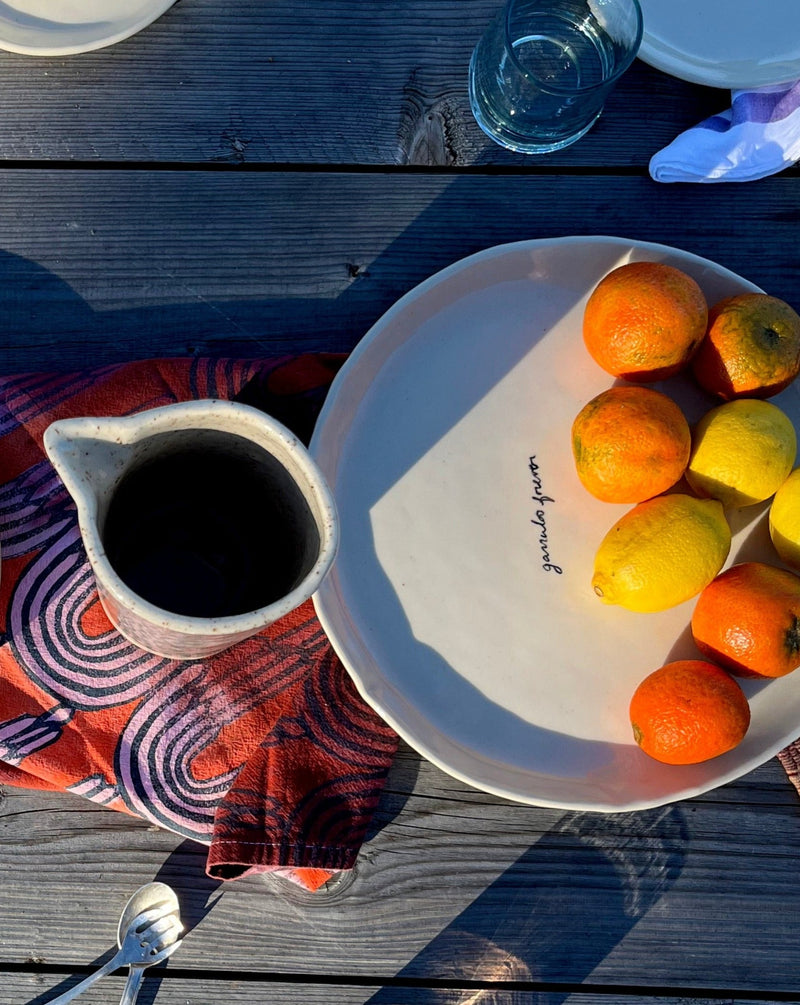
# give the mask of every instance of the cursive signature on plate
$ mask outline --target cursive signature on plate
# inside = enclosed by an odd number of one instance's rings
[[[531,497],[538,507],[530,522],[539,529],[538,541],[541,554],[541,566],[544,571],[553,572],[560,575],[563,571],[561,567],[551,561],[549,536],[546,521],[545,504],[554,503],[554,499],[544,493],[543,483],[535,455],[531,455],[528,460],[528,467],[532,481],[534,493]]]

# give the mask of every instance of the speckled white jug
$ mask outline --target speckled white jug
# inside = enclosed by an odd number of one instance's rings
[[[285,426],[253,407],[224,400],[199,400],[160,407],[122,418],[75,418],[56,421],[47,428],[43,439],[47,454],[76,504],[81,534],[96,579],[100,600],[110,620],[125,637],[143,649],[165,657],[185,660],[205,658],[253,635],[300,605],[314,593],[333,562],[338,544],[338,519],[333,499],[324,478],[301,442]],[[313,546],[291,591],[271,604],[247,613],[223,617],[194,617],[170,612],[152,604],[129,588],[111,565],[101,537],[111,498],[125,474],[177,443],[186,445],[210,430],[243,438],[270,454],[286,470],[306,505],[296,516]]]

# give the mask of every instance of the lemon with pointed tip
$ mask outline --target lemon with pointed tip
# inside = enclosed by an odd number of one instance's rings
[[[646,613],[660,611],[677,605],[695,596],[720,572],[731,547],[731,533],[721,503],[716,500],[699,499],[680,492],[662,496],[640,503],[618,520],[602,540],[595,557],[592,585],[595,593],[604,603],[618,605],[633,611]]]
[[[720,500],[726,508],[741,508],[765,501],[775,493],[793,469],[797,451],[796,434],[791,420],[778,406],[765,400],[740,398],[713,408],[702,417],[693,431],[690,459],[685,474],[687,482],[698,494]]]

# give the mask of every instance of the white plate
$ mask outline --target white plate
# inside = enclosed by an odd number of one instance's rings
[[[488,792],[539,805],[607,811],[641,809],[697,794],[739,776],[771,757],[800,733],[800,671],[781,680],[744,685],[752,703],[752,726],[739,748],[715,760],[691,767],[664,766],[647,757],[634,744],[628,719],[629,698],[641,678],[670,659],[698,655],[687,632],[694,601],[660,614],[642,615],[602,605],[590,588],[594,552],[606,531],[628,507],[597,502],[579,485],[569,447],[571,422],[583,404],[613,382],[589,357],[582,343],[581,322],[586,296],[609,270],[629,260],[663,260],[686,270],[700,282],[710,302],[758,287],[708,261],[665,246],[592,236],[498,246],[456,263],[409,292],[371,328],[334,381],[310,446],[334,490],[341,516],[341,552],[314,600],[323,625],[363,696],[413,747],[450,774]],[[730,562],[769,554],[763,506],[738,516]],[[667,386],[694,421],[710,403],[686,380],[675,378]],[[800,421],[800,396],[794,387],[773,399]]]
[[[29,55],[56,56],[80,53],[111,45],[136,33],[154,21],[172,6],[176,0],[4,0],[0,0],[0,48]]]
[[[746,88],[784,82],[800,77],[800,3],[796,0],[640,0],[644,22],[644,35],[638,55],[646,62],[667,73],[691,82],[722,88]]]

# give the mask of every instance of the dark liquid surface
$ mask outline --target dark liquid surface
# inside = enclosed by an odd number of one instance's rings
[[[319,542],[316,526],[304,498],[280,464],[269,454],[239,437],[210,432],[202,445],[171,449],[128,471],[113,494],[104,524],[103,539],[108,558],[120,578],[142,598],[171,613],[200,617],[232,616],[255,610],[282,597],[295,586],[315,560]]]

